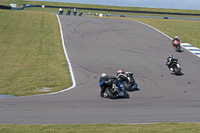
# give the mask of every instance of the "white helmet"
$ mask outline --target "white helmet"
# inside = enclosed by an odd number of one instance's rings
[[[106,73],[102,73],[101,77],[106,77]]]
[[[178,38],[178,36],[175,36],[175,38]]]

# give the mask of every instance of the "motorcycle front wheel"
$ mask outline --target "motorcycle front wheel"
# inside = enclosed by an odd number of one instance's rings
[[[177,51],[180,51],[181,48],[180,45],[177,45],[176,48]]]
[[[111,88],[109,87],[107,87],[106,90],[105,90],[110,99],[114,99],[118,98],[118,93]]]

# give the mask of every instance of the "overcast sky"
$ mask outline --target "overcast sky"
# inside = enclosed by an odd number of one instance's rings
[[[137,7],[141,7],[158,8],[165,8],[182,9],[189,9],[200,10],[200,0],[34,0],[37,1],[46,1],[63,2],[73,3],[90,4],[106,5],[117,6],[122,6]]]

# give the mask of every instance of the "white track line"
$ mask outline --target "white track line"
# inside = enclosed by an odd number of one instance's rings
[[[68,63],[70,75],[71,75],[72,82],[72,86],[68,88],[57,92],[45,94],[40,94],[43,95],[49,95],[56,94],[67,91],[75,87],[76,85],[76,83],[73,71],[70,60],[69,59],[66,49],[66,48],[63,35],[62,26],[59,18],[57,14],[56,14],[58,21],[60,29],[61,38],[62,42],[63,50],[65,54],[66,59]]]
[[[63,35],[62,26],[59,18],[57,14],[56,14],[58,21],[59,24],[61,37],[63,49],[65,54],[66,59],[68,63],[70,73],[72,81],[72,86],[68,88],[57,92],[49,93],[46,94],[34,95],[35,96],[51,95],[61,93],[69,90],[74,88],[76,85],[76,83],[73,71],[70,60],[69,59],[66,49]]]
[[[66,89],[56,92],[44,94],[35,95],[29,96],[19,96],[21,97],[25,97],[40,96],[51,95],[61,93],[69,90],[74,88],[76,85],[76,83],[74,75],[72,68],[71,63],[68,56],[66,49],[63,35],[62,26],[59,18],[57,14],[56,14],[58,21],[59,24],[61,37],[63,49],[65,54],[66,59],[68,63],[70,73],[72,81],[72,86]],[[12,96],[11,98],[13,98]]]
[[[166,34],[155,28],[145,23],[135,20],[132,20],[142,24],[147,26],[157,31],[167,37],[172,40],[172,38]]]
[[[185,49],[198,57],[200,57],[200,49],[191,45],[188,43],[181,43],[181,46]],[[135,20],[132,20],[142,24],[147,26],[157,31],[167,37],[172,40],[172,38],[159,30],[145,23]]]

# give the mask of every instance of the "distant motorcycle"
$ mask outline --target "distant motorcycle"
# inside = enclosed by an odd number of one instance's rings
[[[70,17],[71,13],[71,11],[70,8],[66,14],[67,15],[69,15]]]
[[[181,68],[180,63],[179,65],[179,60],[177,59],[173,59],[171,65],[173,69],[173,72],[177,75],[182,75]]]
[[[83,12],[79,13],[79,16],[82,16],[83,14]]]
[[[73,15],[76,16],[77,12],[73,12]]]
[[[63,11],[59,11],[59,15],[63,15]]]
[[[117,86],[121,85],[120,86],[122,89],[124,87],[122,83],[118,82],[117,79],[113,79],[109,80],[107,84],[108,84],[105,90],[106,93],[110,99],[116,99],[120,97],[129,98],[129,94],[125,91],[127,90],[122,90]]]
[[[133,77],[133,73],[125,73],[117,75],[117,79],[123,83],[121,84],[123,84],[125,89],[128,91],[135,91],[139,90],[139,87],[135,80],[134,75]]]
[[[176,50],[179,51],[181,50],[180,42],[176,40],[173,42],[173,43],[175,47]]]

